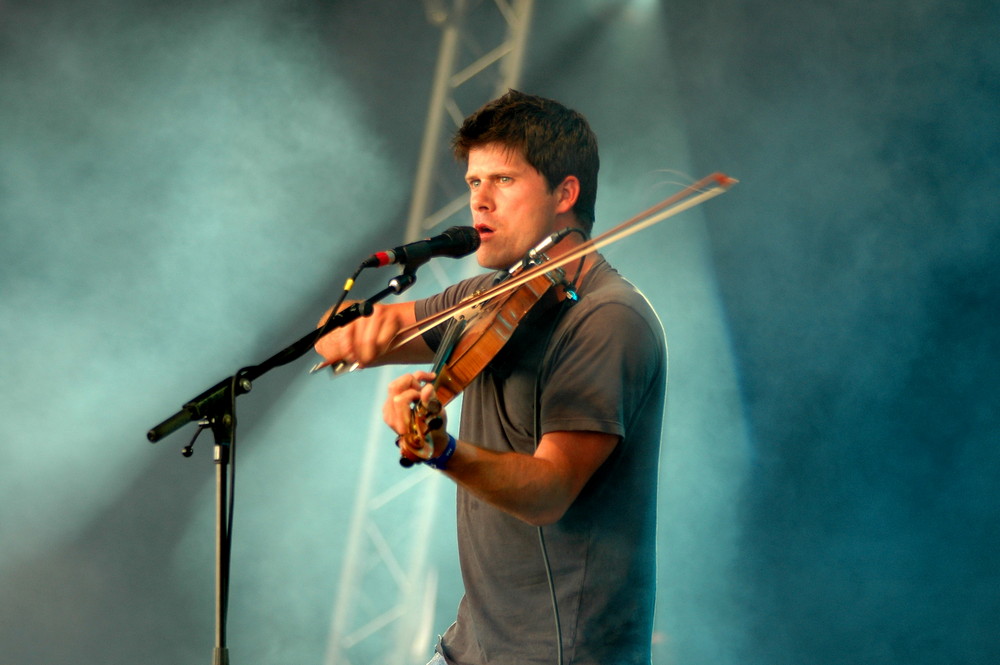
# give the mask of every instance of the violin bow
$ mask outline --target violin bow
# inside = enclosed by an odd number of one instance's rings
[[[519,287],[543,273],[553,271],[586,255],[696,206],[725,192],[739,181],[721,173],[714,173],[688,186],[660,202],[609,230],[581,244],[564,254],[521,272],[499,284],[398,332],[387,352],[400,348],[443,322],[467,312],[481,303]]]

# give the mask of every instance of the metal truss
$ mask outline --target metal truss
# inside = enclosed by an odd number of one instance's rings
[[[492,3],[455,0],[451,12],[443,11],[443,0],[425,0],[428,19],[442,27],[442,38],[407,224],[407,238],[413,241],[425,236],[427,231],[440,226],[466,206],[467,199],[462,174],[441,165],[453,163],[447,140],[469,113],[518,83],[534,0],[496,0]]]
[[[429,657],[436,631],[445,627],[435,616],[438,571],[433,562],[431,544],[441,494],[448,490],[447,481],[424,467],[411,469],[405,474],[385,472],[397,463],[379,414],[385,385],[398,371],[382,370],[370,420],[333,614],[325,665],[367,665],[373,663],[422,665]],[[428,21],[441,29],[442,35],[406,229],[406,242],[425,237],[467,209],[468,197],[461,168],[452,161],[448,140],[467,114],[518,83],[534,0],[451,0],[423,0]],[[448,273],[441,260],[428,264],[442,288],[468,275]],[[452,543],[451,533],[440,535]]]

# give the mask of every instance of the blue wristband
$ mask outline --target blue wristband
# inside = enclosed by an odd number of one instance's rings
[[[444,451],[438,456],[424,461],[424,464],[438,470],[445,470],[448,462],[454,453],[457,445],[455,438],[449,434],[448,437],[448,443]]]

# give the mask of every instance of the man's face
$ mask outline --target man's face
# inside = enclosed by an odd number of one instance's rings
[[[521,154],[498,144],[491,144],[469,151],[466,179],[469,188],[473,224],[480,235],[481,243],[477,253],[477,260],[481,266],[492,269],[507,268],[522,259],[527,252],[544,238],[565,224],[557,221],[557,213],[566,212],[567,205],[563,202],[559,187],[550,193],[544,176],[530,165]]]

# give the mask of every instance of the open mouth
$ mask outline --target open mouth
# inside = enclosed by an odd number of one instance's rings
[[[485,224],[478,223],[473,226],[479,234],[481,240],[485,240],[492,236],[494,232],[493,228]]]

